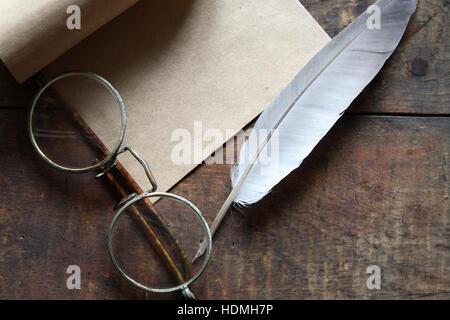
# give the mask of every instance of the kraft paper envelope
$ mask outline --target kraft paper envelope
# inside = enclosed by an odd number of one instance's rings
[[[46,68],[45,73],[49,76],[67,70],[85,70],[100,74],[111,82],[123,97],[128,117],[125,145],[130,145],[148,161],[159,184],[159,191],[166,191],[193,169],[202,160],[206,158],[238,131],[255,118],[296,74],[329,40],[328,36],[297,0],[167,0],[163,1],[141,1],[91,35]],[[117,128],[112,128],[110,123],[117,123],[117,113],[111,112],[111,103],[99,100],[94,107],[79,110],[83,118],[107,145],[114,143],[110,140],[116,137]],[[118,158],[143,189],[147,189],[149,184],[142,169],[135,159],[125,155]],[[68,84],[60,92],[71,101],[78,100],[77,105],[90,105],[89,97],[73,91]],[[174,163],[174,149],[179,150],[181,142],[185,150],[191,150],[190,162],[181,164]],[[181,139],[177,133],[187,131],[194,140]],[[195,158],[195,144],[201,144],[201,157]],[[209,129],[219,129],[222,135],[208,136]],[[194,123],[197,129],[194,133]]]

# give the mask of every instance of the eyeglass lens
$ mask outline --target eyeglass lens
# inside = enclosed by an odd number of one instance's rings
[[[112,244],[115,258],[122,269],[127,275],[144,286],[161,289],[171,288],[187,282],[198,274],[204,262],[203,258],[193,264],[191,263],[201,241],[206,237],[207,233],[201,221],[191,208],[185,204],[175,199],[163,197],[154,205],[155,209],[162,218],[162,222],[153,212],[149,205],[148,198],[142,199],[130,206],[118,219],[112,237]],[[181,278],[176,276],[164,258],[163,260],[155,248],[147,227],[150,227],[169,254],[173,263],[181,275]]]
[[[39,148],[50,160],[63,167],[78,169],[94,166],[103,160],[110,151],[115,149],[120,137],[122,120],[120,107],[116,99],[104,85],[93,79],[80,75],[76,75],[57,80],[44,91],[36,103],[32,118],[32,132]]]

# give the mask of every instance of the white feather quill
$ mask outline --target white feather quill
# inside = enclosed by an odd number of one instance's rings
[[[393,52],[401,39],[409,21],[417,6],[417,0],[379,0],[368,10],[342,31],[311,60],[297,75],[293,80],[267,107],[258,119],[249,138],[240,150],[238,164],[232,169],[231,178],[233,189],[212,224],[210,231],[214,234],[227,211],[232,204],[249,205],[261,200],[277,184],[292,171],[297,168],[332,127],[354,100],[376,75]],[[261,155],[273,155],[277,155],[263,162],[259,159]],[[205,248],[201,246],[194,260],[202,254]],[[376,22],[378,17],[381,18],[379,27]],[[271,140],[277,140],[276,144],[271,143]]]

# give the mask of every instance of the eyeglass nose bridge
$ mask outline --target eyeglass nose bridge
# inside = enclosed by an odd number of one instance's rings
[[[153,174],[147,161],[141,156],[135,150],[128,146],[126,146],[118,151],[104,167],[104,168],[100,173],[96,175],[96,179],[101,177],[108,171],[113,167],[115,166],[117,156],[122,153],[129,151],[140,164],[141,164],[152,187],[148,192],[148,193],[156,191],[158,186]]]

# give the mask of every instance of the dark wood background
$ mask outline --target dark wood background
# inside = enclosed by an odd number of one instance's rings
[[[419,0],[419,6],[399,47],[382,71],[304,163],[259,204],[227,216],[215,239],[212,259],[205,273],[192,287],[200,299],[267,299],[378,299],[419,298],[450,299],[449,201],[450,69],[448,0]],[[50,168],[36,156],[27,138],[25,120],[27,106],[36,89],[31,82],[19,86],[2,65],[0,77],[0,299],[141,299],[180,298],[178,294],[159,296],[142,292],[126,283],[113,268],[106,249],[106,232],[113,214],[112,207],[118,199],[106,182],[89,176],[66,175]],[[198,205],[210,223],[230,190],[229,167],[224,165],[201,165],[172,190]],[[303,4],[332,37],[369,7],[373,0],[301,0]],[[82,272],[82,290],[67,290],[66,285],[66,267],[72,264],[80,265]],[[381,290],[368,290],[366,267],[374,264],[380,266],[382,274]]]

